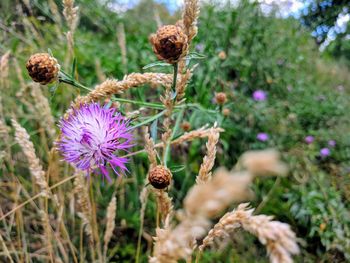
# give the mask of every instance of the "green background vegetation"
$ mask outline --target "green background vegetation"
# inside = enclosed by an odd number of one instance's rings
[[[349,104],[350,74],[345,62],[333,58],[330,52],[320,53],[308,30],[294,19],[282,19],[263,15],[256,4],[243,1],[238,7],[226,6],[221,8],[210,5],[202,6],[199,22],[199,31],[191,50],[204,54],[206,59],[191,61],[198,64],[187,90],[187,101],[199,103],[205,108],[219,111],[205,114],[199,110],[191,110],[185,117],[194,129],[215,121],[226,130],[221,136],[216,165],[232,167],[243,152],[251,149],[278,148],[291,169],[289,176],[281,179],[271,178],[255,182],[254,189],[256,196],[251,205],[256,208],[266,197],[267,201],[258,212],[273,215],[276,219],[290,224],[301,240],[302,253],[296,258],[297,262],[343,262],[350,260],[349,171],[350,167]],[[144,72],[143,66],[156,61],[148,40],[149,34],[156,31],[157,25],[154,16],[154,9],[158,12],[163,23],[172,23],[179,18],[180,13],[170,15],[163,6],[147,1],[124,13],[118,14],[92,0],[80,0],[80,22],[75,37],[75,54],[77,61],[77,78],[86,85],[91,87],[98,83],[95,65],[97,60],[106,76],[121,79],[125,74],[133,72]],[[10,50],[22,67],[25,80],[30,81],[24,70],[25,62],[31,53],[44,52],[49,48],[64,67],[67,50],[63,17],[59,19],[52,14],[47,1],[31,1],[31,9],[26,9],[21,1],[14,1],[22,7],[22,15],[11,0],[2,4],[1,24],[8,29],[1,31],[0,54]],[[128,262],[134,258],[139,226],[139,193],[148,168],[145,154],[131,160],[129,167],[131,172],[123,186],[125,200],[118,200],[117,227],[112,242],[111,256],[115,262]],[[205,150],[204,141],[196,141],[184,148],[175,150],[172,155],[175,186],[171,192],[176,208],[180,208],[182,200],[188,189],[193,183]],[[45,165],[48,159],[46,145],[41,132],[38,116],[33,116],[27,108],[16,96],[19,86],[17,73],[11,69],[10,74],[11,83],[9,88],[1,91],[3,112],[10,127],[10,117],[16,116],[30,132],[38,153]],[[201,262],[266,262],[265,251],[256,239],[246,234],[238,233],[225,249],[205,253]],[[79,91],[63,84],[54,93],[47,89],[46,94],[50,99],[53,113],[57,121]],[[147,101],[157,101],[162,91],[145,87],[128,92],[123,96],[134,100]],[[95,186],[97,202],[101,211],[107,206],[113,191],[112,187],[97,180]],[[118,27],[120,23],[124,24],[127,47],[127,66],[123,65],[121,51],[117,41]],[[230,116],[224,117],[213,101],[214,93],[224,91],[229,99],[224,108],[230,109]],[[154,235],[155,203],[149,202],[146,213],[145,231]],[[321,158],[319,152],[332,138],[337,143],[328,158]],[[252,98],[252,93],[259,89],[266,91],[269,98],[263,102],[255,102]],[[266,142],[260,142],[255,138],[259,132],[269,133],[270,139]],[[13,174],[23,174],[27,171],[25,163],[18,163]],[[142,239],[142,260],[147,260],[147,240]],[[307,135],[315,136],[315,142],[309,145],[303,141]],[[0,175],[6,177],[8,166],[1,162]],[[145,70],[170,72],[170,66]],[[224,60],[217,55],[223,50],[227,56]],[[188,154],[188,159],[182,160],[182,150]],[[0,141],[0,147],[7,148],[7,142]],[[13,152],[19,151],[19,147],[13,146]],[[29,30],[28,23],[32,26],[33,30]],[[62,5],[57,1],[60,11]]]

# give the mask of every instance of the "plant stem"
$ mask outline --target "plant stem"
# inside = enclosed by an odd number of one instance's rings
[[[148,119],[131,127],[128,129],[126,130],[129,131],[133,130],[137,128],[153,121],[159,118],[164,115],[166,111],[165,110],[161,112],[156,115],[155,115]]]
[[[171,136],[168,141],[165,149],[164,164],[166,167],[167,160],[169,155],[171,142],[179,127],[184,114],[185,108],[183,108],[179,113],[179,114],[176,120],[175,126],[171,135]]]
[[[113,98],[112,101],[115,101],[127,103],[138,105],[144,106],[157,109],[163,109],[165,108],[164,105],[160,104],[154,103],[145,102],[132,100],[121,98]]]

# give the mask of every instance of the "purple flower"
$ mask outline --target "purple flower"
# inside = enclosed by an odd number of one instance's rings
[[[62,134],[62,138],[58,144],[59,149],[66,161],[72,164],[77,168],[85,171],[89,174],[100,171],[104,177],[111,181],[108,170],[109,166],[118,175],[128,169],[126,167],[127,159],[113,154],[120,151],[127,151],[131,146],[132,135],[128,130],[128,123],[120,114],[115,112],[115,109],[101,106],[97,103],[82,105],[79,109],[75,109],[69,117],[60,121],[60,127]]]
[[[320,150],[320,154],[322,157],[326,157],[330,155],[330,150],[327,148],[323,148]]]
[[[256,101],[265,101],[267,99],[267,95],[265,91],[261,90],[257,90],[253,92],[253,99]]]
[[[304,139],[307,144],[309,144],[313,143],[314,139],[314,137],[310,135],[308,136],[306,136],[305,139]]]
[[[257,135],[257,139],[260,141],[264,142],[268,140],[269,139],[269,135],[265,133],[258,133]]]
[[[330,147],[335,147],[336,145],[336,141],[334,140],[330,140],[329,139],[328,144]]]

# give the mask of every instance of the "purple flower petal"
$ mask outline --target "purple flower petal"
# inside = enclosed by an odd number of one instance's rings
[[[268,140],[269,139],[269,135],[265,133],[258,133],[257,135],[257,139],[260,141],[264,142]]]
[[[304,139],[307,144],[310,144],[314,142],[314,137],[310,135],[308,136],[306,136],[305,139]]]
[[[336,145],[336,141],[334,140],[330,140],[329,139],[328,144],[330,147],[335,147]]]
[[[331,152],[330,152],[329,148],[323,148],[320,150],[320,154],[322,157],[326,157],[329,156]]]
[[[110,181],[109,170],[110,167],[116,173],[127,171],[125,164],[127,163],[127,158],[118,157],[114,154],[127,151],[131,147],[132,135],[128,130],[128,121],[112,108],[103,107],[96,103],[81,105],[79,109],[74,109],[72,114],[66,119],[62,119],[60,122],[62,137],[60,141],[57,145],[65,160],[79,169],[84,170],[89,174],[99,170],[103,177]]]
[[[257,90],[253,92],[253,96],[252,96],[255,101],[265,101],[267,99],[267,95],[265,91],[261,90]]]

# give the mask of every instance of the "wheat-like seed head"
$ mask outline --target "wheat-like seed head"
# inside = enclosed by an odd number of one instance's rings
[[[30,140],[30,136],[27,132],[16,120],[12,119],[12,125],[15,129],[15,139],[17,143],[21,146],[22,150],[28,161],[30,171],[36,182],[40,188],[42,195],[47,197],[51,197],[52,195],[45,177],[45,172],[42,167],[38,158],[35,153],[35,149],[33,144]]]
[[[264,215],[253,215],[254,209],[249,209],[249,204],[241,204],[234,210],[224,215],[216,225],[212,228],[204,239],[202,245],[198,248],[201,250],[213,243],[215,239],[218,239],[227,236],[238,228],[242,228],[259,238],[260,242],[266,246],[272,263],[284,262],[288,263],[293,262],[291,255],[299,253],[299,249],[296,241],[296,237],[294,233],[287,224],[276,221],[272,221],[272,217]]]
[[[216,146],[218,142],[220,134],[219,132],[215,130],[215,126],[214,128],[211,128],[208,137],[208,141],[206,145],[207,150],[207,154],[203,159],[198,175],[196,179],[196,183],[199,184],[203,183],[211,179],[211,171],[214,165],[215,160],[216,156]]]
[[[116,198],[117,197],[113,196],[107,208],[107,216],[106,214],[107,223],[104,238],[104,255],[106,255],[109,243],[113,234],[113,231],[115,227],[116,209]]]

